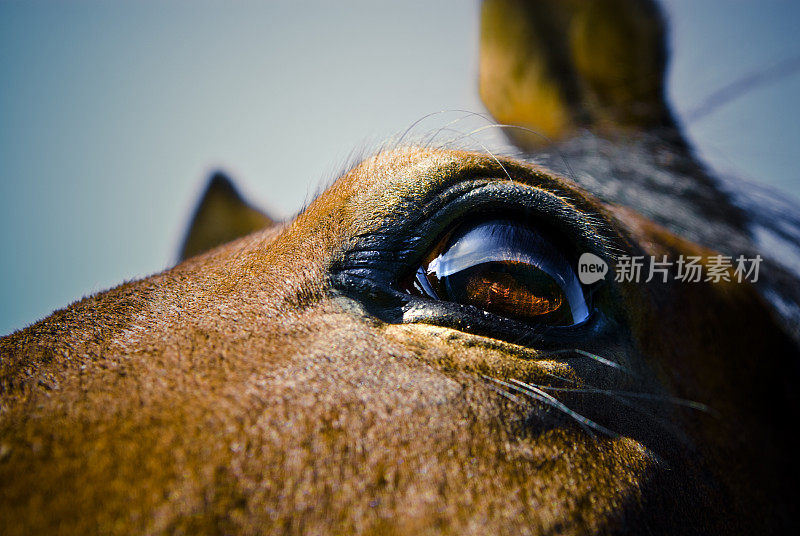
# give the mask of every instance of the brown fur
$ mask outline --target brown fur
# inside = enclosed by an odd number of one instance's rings
[[[616,322],[613,339],[601,352],[636,374],[622,377],[595,361],[551,356],[533,348],[432,324],[383,322],[367,311],[367,304],[334,290],[327,276],[357,238],[380,231],[387,222],[410,216],[416,203],[467,175],[522,184],[554,193],[582,212],[604,220],[616,245],[630,254],[702,254],[707,251],[674,235],[625,208],[602,204],[570,181],[529,164],[458,151],[406,147],[375,156],[346,174],[289,225],[259,231],[190,259],[161,274],[89,297],[0,342],[0,534],[123,534],[146,533],[221,534],[479,534],[742,533],[790,531],[795,526],[793,480],[797,472],[794,449],[783,429],[796,422],[797,350],[773,319],[769,308],[748,284],[622,284],[607,307]],[[652,406],[663,426],[641,412],[647,403],[619,406],[611,397],[567,394],[560,398],[621,434],[611,437],[588,433],[547,407],[517,405],[498,394],[482,376],[554,385],[553,373],[579,386],[632,389],[697,401],[714,409],[702,411],[667,404]]]

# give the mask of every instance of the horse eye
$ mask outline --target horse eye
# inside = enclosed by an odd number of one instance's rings
[[[583,289],[574,270],[564,254],[541,233],[522,223],[504,219],[494,219],[457,228],[449,234],[430,252],[421,266],[403,284],[404,289],[411,294],[469,305],[509,318],[542,324],[563,326],[581,323],[590,315]]]

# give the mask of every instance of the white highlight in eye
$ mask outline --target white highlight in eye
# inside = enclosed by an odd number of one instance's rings
[[[456,238],[442,254],[430,262],[426,270],[441,279],[481,264],[492,262],[520,262],[540,269],[556,281],[567,297],[573,316],[573,321],[578,324],[588,318],[589,312],[581,285],[573,269],[565,257],[557,250],[555,246],[534,230],[511,220],[501,220],[497,219],[479,223]]]

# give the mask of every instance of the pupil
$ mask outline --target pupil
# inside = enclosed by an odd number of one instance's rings
[[[572,316],[570,308],[560,287],[549,275],[533,266],[520,262],[507,261],[483,263],[442,278],[438,283],[443,290],[448,300],[471,305],[503,316],[524,319],[546,320],[552,324],[572,324]],[[435,278],[435,274],[429,274],[430,278]]]

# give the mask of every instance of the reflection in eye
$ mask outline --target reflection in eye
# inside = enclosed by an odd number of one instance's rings
[[[404,286],[412,294],[474,306],[505,317],[552,325],[573,325],[584,321],[590,315],[582,288],[574,271],[567,259],[550,241],[530,227],[512,220],[495,219],[464,227],[447,236],[428,256],[426,260]]]

